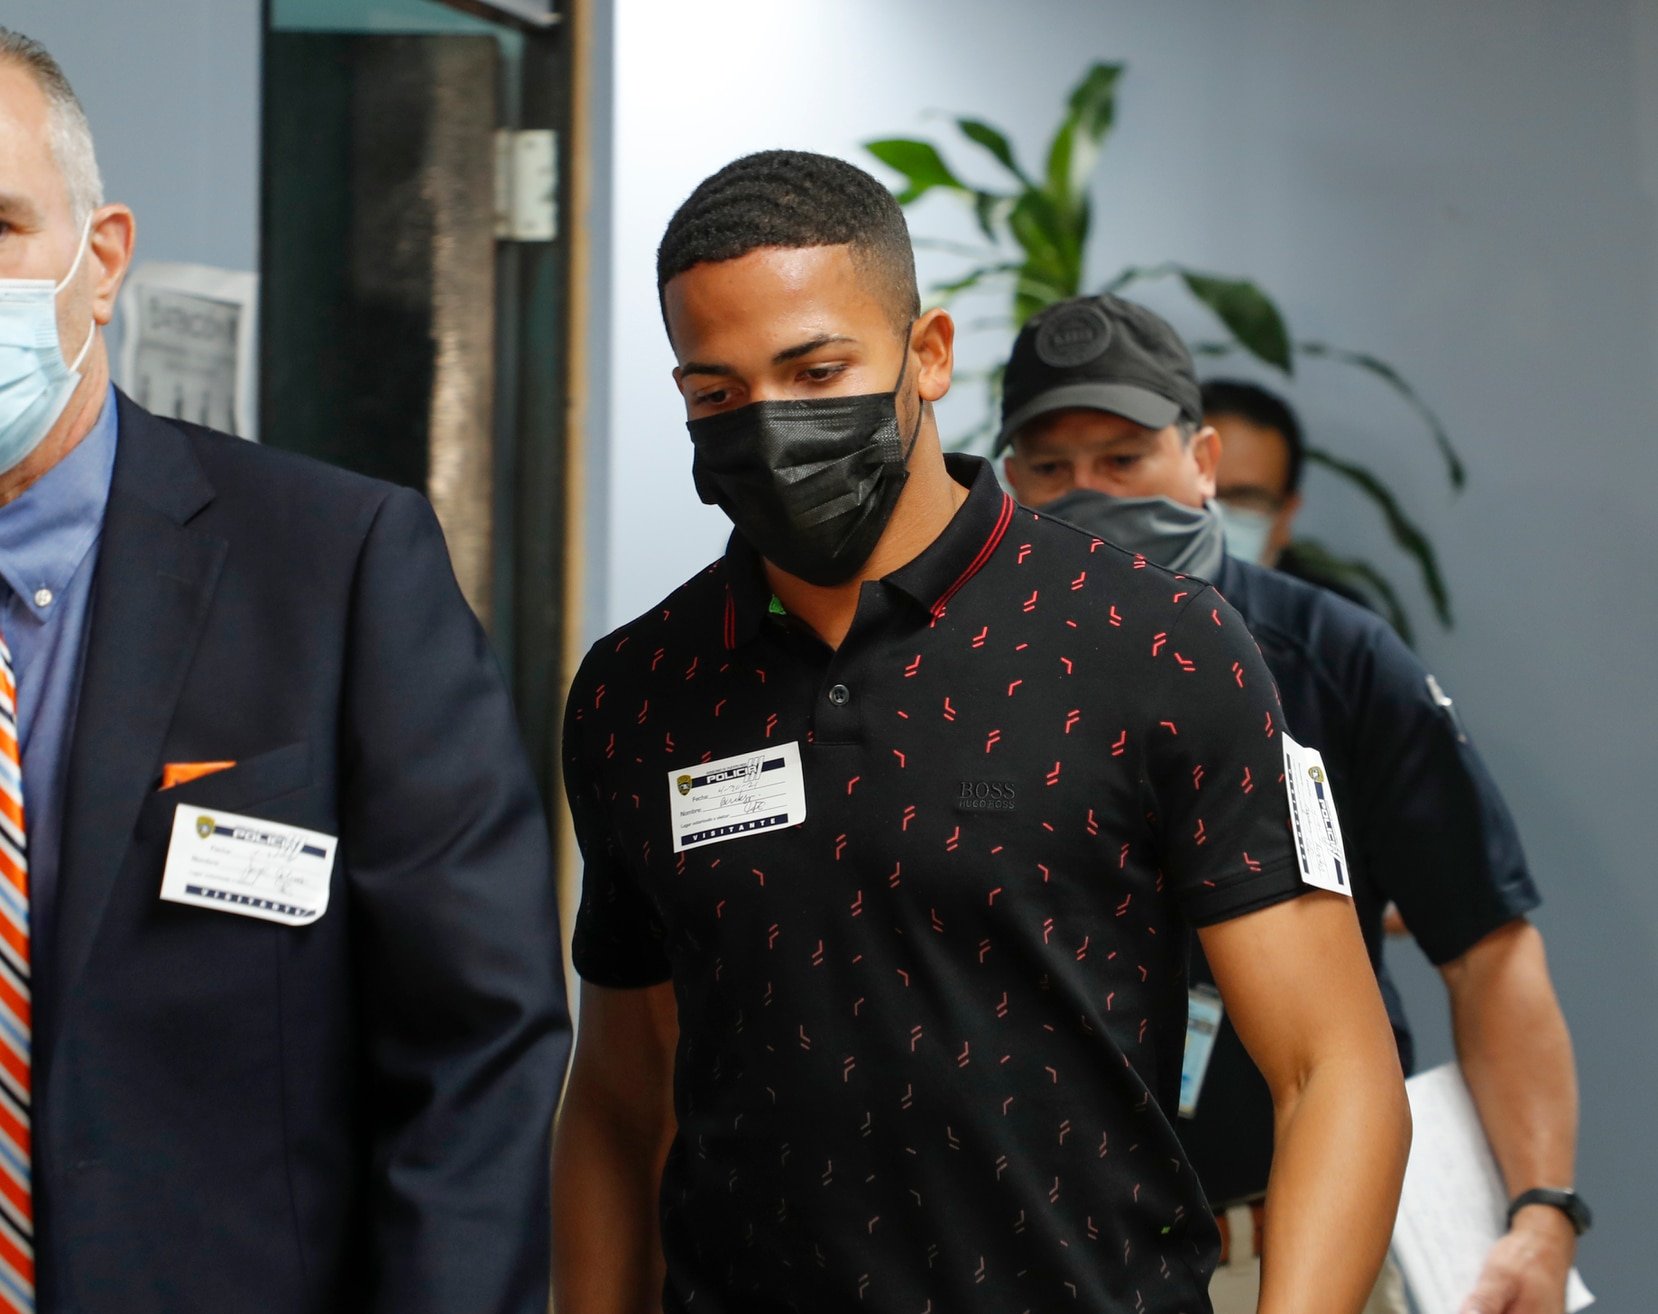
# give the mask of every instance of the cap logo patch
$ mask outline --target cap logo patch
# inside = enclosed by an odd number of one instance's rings
[[[1103,353],[1111,341],[1112,327],[1104,312],[1096,305],[1084,303],[1063,308],[1045,318],[1037,334],[1035,345],[1036,355],[1047,365],[1057,368],[1070,368],[1092,361]]]

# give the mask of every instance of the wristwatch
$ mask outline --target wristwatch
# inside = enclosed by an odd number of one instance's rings
[[[1592,1214],[1585,1202],[1574,1191],[1543,1188],[1533,1188],[1518,1195],[1508,1206],[1507,1221],[1511,1227],[1515,1216],[1523,1208],[1538,1204],[1550,1206],[1563,1212],[1571,1222],[1577,1236],[1581,1236],[1592,1227]]]

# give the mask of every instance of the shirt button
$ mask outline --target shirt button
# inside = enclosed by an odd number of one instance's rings
[[[34,602],[37,607],[44,608],[49,606],[54,601],[54,594],[49,588],[41,587],[34,595]]]
[[[835,684],[828,692],[828,697],[831,703],[837,706],[844,706],[850,701],[851,695],[850,690],[843,684]]]

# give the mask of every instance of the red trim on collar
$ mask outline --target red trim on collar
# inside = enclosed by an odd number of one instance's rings
[[[736,647],[736,624],[735,603],[729,580],[725,585],[725,601],[723,625],[723,635],[724,645],[727,651],[733,651]]]
[[[1004,492],[1002,505],[996,522],[988,538],[960,577],[935,601],[930,610],[935,621],[942,615],[947,604],[960,589],[977,573],[984,567],[999,545],[1011,523],[1015,505],[1013,497]]]

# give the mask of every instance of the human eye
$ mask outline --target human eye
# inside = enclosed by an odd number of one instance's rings
[[[714,408],[725,404],[731,395],[731,391],[726,385],[696,391],[692,396],[691,401],[694,406],[701,408]]]
[[[803,381],[815,384],[828,384],[843,374],[847,366],[842,361],[805,366],[800,373],[800,377]]]

